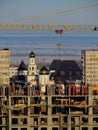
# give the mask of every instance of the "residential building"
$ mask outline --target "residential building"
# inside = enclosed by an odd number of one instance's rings
[[[14,78],[13,79],[18,75],[18,66],[10,66],[10,78]]]
[[[98,50],[82,50],[81,54],[82,68],[82,81],[86,83],[87,84],[95,86],[98,86]]]
[[[10,63],[10,50],[7,48],[3,49],[0,49],[0,85],[9,85],[10,83],[10,77],[9,73]]]

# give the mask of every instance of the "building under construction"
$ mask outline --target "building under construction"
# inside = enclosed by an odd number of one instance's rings
[[[51,85],[47,84],[47,86],[37,86],[31,87],[28,85],[23,85],[19,83],[13,83],[11,84],[11,88],[2,86],[0,86],[0,130],[97,130],[98,128],[98,87],[94,87],[93,90],[91,86],[85,86],[85,85],[78,82],[67,82],[65,86],[62,84],[54,84],[56,85],[51,84]]]
[[[50,72],[46,67],[42,67],[39,72],[40,73],[36,73],[35,55],[32,51],[29,56],[30,60],[29,66],[28,67],[28,71],[27,82],[22,81],[19,80],[13,81],[9,84],[11,85],[3,85],[3,83],[0,87],[0,130],[98,130],[98,87],[96,86],[91,86],[87,84],[85,84],[78,80],[74,81],[70,80],[71,81],[65,80],[67,81],[63,83],[61,82],[56,83],[52,77],[50,80]],[[21,72],[19,76],[23,75],[22,69],[20,72]],[[24,66],[25,70],[26,72],[26,68]]]

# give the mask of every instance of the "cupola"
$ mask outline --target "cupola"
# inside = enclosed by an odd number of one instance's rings
[[[44,66],[40,69],[40,75],[45,75],[49,74],[49,70]]]
[[[34,52],[31,52],[29,55],[30,58],[35,58],[35,56]]]

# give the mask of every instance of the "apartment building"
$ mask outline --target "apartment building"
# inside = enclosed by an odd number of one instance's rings
[[[82,81],[86,83],[87,84],[88,83],[90,85],[97,86],[98,84],[98,50],[82,50],[81,56],[82,66]]]
[[[12,89],[6,89],[6,91],[2,88],[0,88],[0,91],[6,92],[8,91],[8,100],[7,97],[7,93],[2,93],[5,95],[4,96],[0,93],[3,98],[0,98],[0,126],[0,130],[97,130],[98,128],[98,91],[94,89],[94,91],[92,88],[77,81],[75,82],[67,81],[65,85],[63,84],[55,84],[50,82],[49,81],[47,85],[32,86],[32,87],[28,85],[24,85],[20,83],[12,83],[11,86]]]
[[[8,94],[9,90],[7,86],[0,86],[0,130],[8,130],[9,119],[8,116],[8,108],[7,110],[5,106],[8,105]]]
[[[10,83],[9,78],[9,74],[10,60],[10,50],[8,49],[1,49],[0,52],[0,85],[9,85],[9,81]]]

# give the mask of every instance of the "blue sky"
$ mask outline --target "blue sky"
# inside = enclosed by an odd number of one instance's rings
[[[14,20],[14,23],[39,24],[98,24],[98,6],[94,7],[90,7],[86,8],[84,10],[80,10],[76,9],[82,6],[85,7],[86,7],[93,4],[98,4],[98,0],[0,0],[0,23],[7,23],[12,20]],[[54,15],[54,12],[61,12],[65,10],[69,10],[71,9],[75,9],[75,10],[71,12],[67,12],[61,13],[57,15]],[[35,17],[38,16],[44,16],[42,15],[46,14],[46,16],[43,18]],[[24,20],[24,18],[33,18],[30,20]],[[51,15],[52,16],[48,16],[47,14]],[[18,20],[20,21],[17,21]]]

